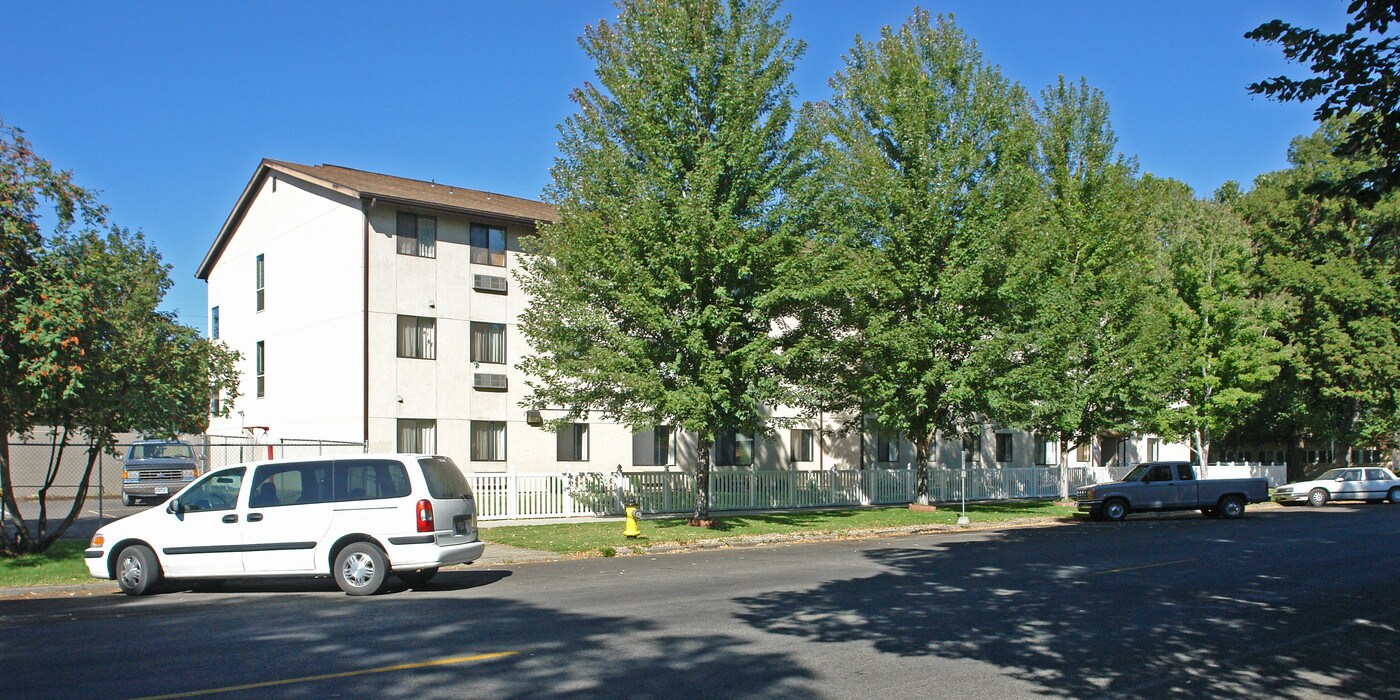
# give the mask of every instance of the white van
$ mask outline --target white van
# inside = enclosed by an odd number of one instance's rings
[[[474,497],[463,474],[450,458],[427,455],[392,454],[277,460],[229,466],[212,471],[174,495],[163,509],[154,508],[108,524],[96,532],[85,555],[90,573],[97,578],[116,579],[122,591],[132,596],[152,592],[163,578],[220,578],[250,576],[331,575],[349,595],[370,595],[380,590],[391,573],[413,586],[427,581],[442,566],[472,562],[481,556],[485,545],[478,538]]]

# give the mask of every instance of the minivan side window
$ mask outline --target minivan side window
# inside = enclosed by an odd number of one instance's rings
[[[249,498],[249,508],[259,508],[314,503],[330,502],[330,480],[331,462],[318,462],[267,464],[258,466],[254,472],[253,483]]]
[[[212,473],[193,485],[179,496],[179,504],[188,512],[232,510],[235,506],[245,471],[243,467]]]
[[[340,501],[372,499],[382,499],[406,497],[410,494],[410,487],[404,466],[399,462],[391,460],[363,459],[335,460],[334,470],[335,500]]]

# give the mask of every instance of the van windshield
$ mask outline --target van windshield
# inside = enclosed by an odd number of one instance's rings
[[[186,459],[193,460],[195,456],[191,446],[183,443],[133,443],[127,459]]]
[[[433,498],[468,498],[472,496],[472,491],[463,473],[451,459],[444,457],[419,458],[419,461],[430,493]]]

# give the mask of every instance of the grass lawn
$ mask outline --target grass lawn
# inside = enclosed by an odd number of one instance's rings
[[[98,581],[89,574],[84,563],[83,551],[87,544],[86,540],[60,540],[42,554],[11,558],[0,558],[0,588],[9,588],[48,585],[84,584]]]
[[[479,529],[483,541],[559,553],[608,552],[618,547],[664,544],[681,544],[702,540],[759,535],[801,533],[827,533],[879,528],[936,524],[955,525],[959,514],[958,506],[941,506],[936,512],[916,512],[904,507],[846,509],[724,516],[718,528],[710,529],[687,526],[685,517],[661,517],[644,519],[640,525],[642,536],[633,539],[623,536],[621,522],[587,522],[560,524],[488,527]],[[1076,509],[1045,502],[1005,502],[969,505],[967,512],[972,524],[1038,517],[1052,518],[1067,517]]]

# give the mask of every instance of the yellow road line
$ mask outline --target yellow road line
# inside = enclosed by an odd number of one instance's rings
[[[147,697],[140,700],[161,700],[209,695],[263,688],[372,674],[448,665],[506,657],[520,652],[508,651],[401,664],[352,671],[301,677],[224,687]]]
[[[1097,572],[1093,574],[1097,575],[1115,573],[1150,568],[1179,564],[1197,561],[1197,559],[1194,558],[1164,562],[1119,568]]]

